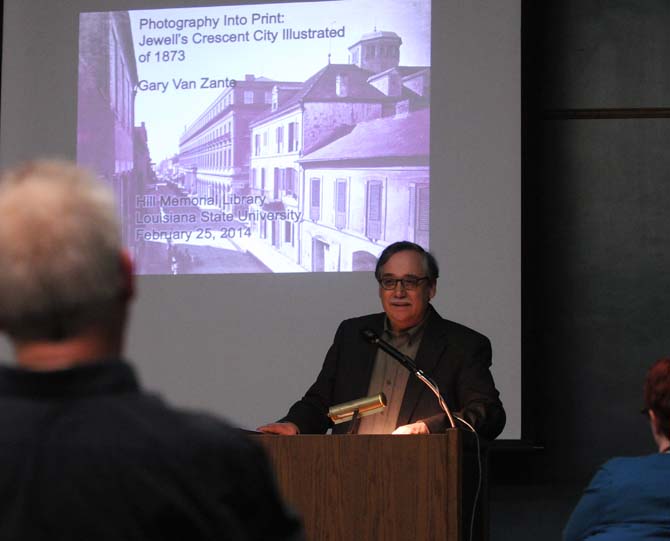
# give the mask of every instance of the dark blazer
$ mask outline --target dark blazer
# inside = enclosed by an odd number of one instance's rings
[[[484,438],[493,439],[502,431],[505,423],[505,414],[489,369],[491,362],[491,344],[485,336],[460,324],[443,319],[432,307],[415,361],[417,367],[436,381],[451,410],[465,417]],[[380,313],[347,320],[340,324],[316,381],[309,389],[303,398],[292,406],[283,421],[294,422],[302,433],[323,433],[333,425],[327,415],[329,406],[366,396],[377,351],[376,346],[365,341],[360,334],[362,329],[369,328],[381,335],[383,330],[385,314]],[[399,426],[423,420],[432,433],[443,432],[448,426],[448,420],[431,391],[419,379],[410,377],[397,421]],[[347,432],[347,423],[333,426],[333,433]]]
[[[609,461],[602,466],[592,480],[574,511],[563,533],[563,540],[568,541],[590,540],[595,541],[616,541],[665,540],[670,538],[670,453],[636,457],[616,458]]]

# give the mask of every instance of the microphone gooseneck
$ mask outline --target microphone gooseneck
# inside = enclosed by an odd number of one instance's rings
[[[360,331],[363,338],[368,342],[377,346],[399,362],[409,371],[429,388],[437,398],[440,406],[447,416],[450,424],[451,428],[456,428],[455,422],[451,412],[442,396],[436,383],[419,369],[411,358],[405,355],[392,345],[378,336],[376,332],[369,328],[365,328]]]

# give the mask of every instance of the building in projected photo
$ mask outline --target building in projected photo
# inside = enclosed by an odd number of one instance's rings
[[[253,119],[261,115],[270,108],[273,87],[278,84],[292,85],[297,87],[300,83],[280,83],[261,77],[257,78],[253,75],[246,75],[244,81],[235,81],[234,86],[227,87],[184,132],[179,139],[179,170],[183,176],[184,189],[189,193],[213,199],[213,206],[226,211],[238,210],[241,206],[231,204],[230,194],[243,194],[249,186],[249,162],[251,150],[249,124]]]
[[[367,270],[373,268],[377,256],[385,246],[394,241],[409,238],[428,245],[428,173],[430,68],[425,66],[399,66],[401,39],[395,32],[376,31],[364,36],[349,48],[350,64],[328,64],[297,88],[274,87],[270,111],[251,123],[252,150],[249,181],[251,193],[265,196],[263,205],[251,205],[251,211],[285,217],[281,219],[259,219],[253,223],[256,239],[273,249],[271,253],[252,244],[247,248],[271,268],[279,267],[282,259],[290,260],[306,270],[321,271]]]
[[[429,109],[422,109],[415,112],[401,112],[396,115],[358,123],[350,133],[300,159],[305,178],[304,203],[305,219],[301,225],[301,261],[311,263],[311,271],[368,270],[374,269],[381,242],[393,239],[406,239],[428,247],[429,205],[429,140],[428,135]]]
[[[152,174],[145,126],[134,127],[135,89],[138,79],[128,12],[112,12],[108,13],[87,13],[81,15],[79,45],[77,162],[95,171],[111,184],[117,198],[120,216],[130,216],[135,206],[135,196],[144,191],[144,183],[149,181]],[[123,220],[123,240],[126,245],[132,247],[134,226],[130,221]]]

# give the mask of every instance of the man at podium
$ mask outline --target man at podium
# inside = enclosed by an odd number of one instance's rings
[[[489,338],[460,324],[442,318],[430,304],[430,300],[435,296],[439,271],[436,259],[419,245],[406,241],[390,244],[379,257],[375,271],[379,295],[384,312],[346,320],[340,324],[316,381],[280,421],[259,427],[262,432],[285,435],[325,433],[331,427],[334,433],[345,433],[348,427],[341,424],[334,426],[327,414],[330,406],[383,392],[387,398],[387,406],[382,413],[361,418],[358,434],[423,434],[444,432],[451,425],[434,394],[390,355],[365,339],[362,333],[371,331],[415,362],[417,367],[436,382],[451,411],[474,427],[481,437],[493,439],[502,432],[505,422],[505,413],[490,371],[492,353]]]

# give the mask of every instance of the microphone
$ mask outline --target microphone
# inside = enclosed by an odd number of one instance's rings
[[[362,336],[366,341],[375,345],[387,353],[399,362],[409,371],[424,383],[436,396],[441,407],[447,416],[450,424],[451,428],[456,428],[455,422],[451,412],[441,394],[437,385],[434,381],[424,374],[422,370],[418,369],[414,362],[410,357],[405,355],[392,345],[378,336],[376,332],[369,328],[365,328],[360,331]]]
[[[381,392],[376,395],[353,400],[330,407],[328,411],[328,417],[336,424],[352,420],[355,412],[358,411],[358,415],[362,417],[382,411],[387,406],[387,401],[385,393]]]
[[[363,328],[361,333],[365,340],[376,345],[398,361],[408,370],[415,374],[418,370],[414,362],[410,357],[405,355],[392,345],[378,336],[376,332],[368,328]]]

